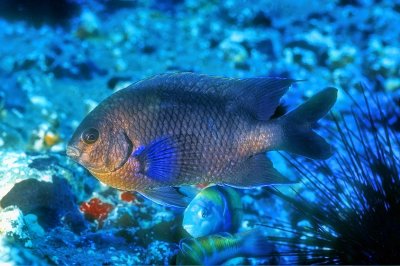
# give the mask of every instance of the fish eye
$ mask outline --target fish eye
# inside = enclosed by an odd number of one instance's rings
[[[208,209],[203,209],[199,211],[199,215],[201,218],[205,218],[209,216],[209,212]]]
[[[96,142],[98,140],[99,136],[99,131],[97,129],[93,128],[89,128],[82,132],[81,139],[87,144],[92,144]]]

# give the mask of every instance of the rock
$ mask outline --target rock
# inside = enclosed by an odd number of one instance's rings
[[[244,39],[243,40],[243,36],[239,33],[234,33],[229,37],[231,38],[226,39],[220,43],[219,47],[223,53],[223,55],[224,59],[236,65],[244,65],[248,59],[249,55],[248,52],[242,43]]]
[[[145,54],[152,54],[156,52],[157,48],[155,45],[146,45],[142,47],[142,52]]]
[[[75,232],[80,232],[85,229],[85,224],[81,214],[77,208],[75,200],[67,181],[54,175],[51,182],[40,181],[30,178],[22,181],[14,185],[12,189],[0,200],[0,205],[3,209],[9,206],[18,206],[25,215],[30,214],[34,214],[38,217],[38,222],[45,230],[49,230],[64,223],[68,226]]]
[[[80,15],[78,28],[76,34],[79,38],[84,39],[96,37],[99,35],[100,26],[100,22],[96,14],[88,10],[84,10]]]
[[[351,46],[342,46],[344,47],[329,50],[328,57],[328,63],[331,68],[336,69],[345,67],[347,65],[354,63],[355,60],[357,56],[357,50],[355,47]]]
[[[26,91],[23,89],[21,83],[16,80],[12,78],[2,78],[2,82],[0,84],[0,102],[1,104],[0,109],[11,110],[16,110],[23,113],[27,107],[28,101],[28,97]]]
[[[25,145],[23,138],[20,132],[12,127],[2,123],[0,123],[0,149],[5,150],[23,150]]]
[[[99,2],[103,5],[106,12],[108,13],[118,11],[119,9],[126,8],[135,8],[137,4],[137,1],[116,0],[111,1],[107,0],[100,0]]]
[[[116,89],[117,87],[121,87],[121,85],[122,83],[125,87],[131,83],[132,83],[131,78],[132,77],[124,76],[114,76],[110,78],[107,83],[107,87],[112,90]]]
[[[29,215],[25,215],[24,218],[26,224],[31,234],[37,237],[43,237],[47,234],[46,233],[42,226],[38,223],[38,219],[36,215],[34,214],[27,214]]]
[[[58,1],[46,0],[5,0],[0,2],[0,16],[10,20],[23,20],[36,26],[39,26],[44,24],[53,25],[63,25],[74,15],[80,10],[80,6],[79,1],[71,0],[62,0]]]
[[[262,27],[270,27],[272,24],[271,18],[264,13],[265,12],[259,11],[258,11],[249,24]]]
[[[13,238],[17,240],[22,241],[25,247],[32,247],[31,239],[27,230],[27,227],[25,223],[23,213],[18,207],[14,206],[9,207],[4,209],[0,211],[0,236],[4,236]]]
[[[276,59],[276,54],[274,45],[272,40],[267,38],[262,40],[261,40],[256,43],[254,48],[256,49],[260,52],[274,59]]]
[[[96,63],[91,60],[80,61],[76,59],[72,59],[69,63],[55,64],[57,65],[52,66],[51,72],[54,73],[55,77],[59,79],[64,78],[68,78],[82,80],[80,79],[88,80],[92,79],[97,75],[103,76],[107,74],[107,70],[98,67]]]
[[[91,193],[91,189],[86,190],[82,187],[89,184],[77,182],[73,179],[82,175],[75,171],[68,170],[69,164],[59,160],[62,157],[56,154],[52,155],[39,155],[7,152],[9,153],[0,153],[4,166],[0,166],[0,174],[2,177],[0,180],[0,204],[3,209],[9,206],[17,206],[22,211],[24,215],[32,214],[36,215],[38,223],[46,232],[57,226],[63,225],[78,233],[86,228],[86,224],[81,214],[78,209],[77,203],[80,197],[87,198],[86,192]]]
[[[361,6],[363,1],[357,0],[339,0],[337,4],[340,6],[345,6],[349,5],[354,6]]]
[[[159,264],[168,265],[172,263],[170,260],[174,254],[177,250],[177,246],[170,243],[156,240],[151,243],[148,248],[149,255],[144,263],[145,264]]]
[[[400,78],[390,78],[386,80],[385,85],[386,90],[390,92],[395,92],[399,90],[400,90]]]
[[[251,69],[251,66],[246,62],[236,62],[235,64],[235,68],[241,70],[246,70],[246,71]]]

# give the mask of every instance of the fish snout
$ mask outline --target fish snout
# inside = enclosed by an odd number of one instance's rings
[[[74,147],[68,146],[66,150],[66,152],[67,156],[71,157],[73,159],[78,159],[80,157],[81,153],[82,152],[78,149]]]
[[[183,227],[187,233],[190,233],[188,234],[192,235],[194,230],[194,226],[192,225],[185,224],[187,225],[183,225]]]

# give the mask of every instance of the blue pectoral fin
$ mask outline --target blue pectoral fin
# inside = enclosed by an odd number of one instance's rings
[[[265,186],[269,185],[284,184],[290,184],[295,182],[288,179],[276,170],[273,166],[272,162],[267,158],[265,154],[261,153],[253,156],[248,159],[236,167],[232,173],[229,181],[224,182],[224,184],[230,186],[238,188],[251,188]]]
[[[159,181],[163,181],[167,182],[172,180],[178,176],[180,171],[180,153],[179,148],[176,142],[171,138],[166,137],[155,141],[143,148],[139,147],[137,151],[134,154],[140,162],[141,168],[141,172],[147,176],[155,180]]]
[[[188,205],[188,200],[185,195],[179,192],[178,188],[172,187],[162,187],[158,188],[144,191],[140,191],[139,193],[152,201],[161,205],[180,208],[184,208]]]
[[[140,162],[140,172],[153,180],[168,184],[173,181],[181,175],[183,175],[187,177],[196,175],[196,170],[197,164],[201,155],[196,148],[197,138],[193,135],[181,135],[179,136],[169,136],[160,138],[143,147],[139,147],[133,154]]]

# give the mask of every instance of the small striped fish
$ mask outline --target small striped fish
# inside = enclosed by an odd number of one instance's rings
[[[177,265],[218,265],[223,263],[230,259],[238,257],[264,257],[270,254],[273,250],[273,246],[267,239],[261,229],[257,228],[251,230],[233,235],[226,233],[197,238],[185,239],[180,242],[180,250],[177,257]]]

